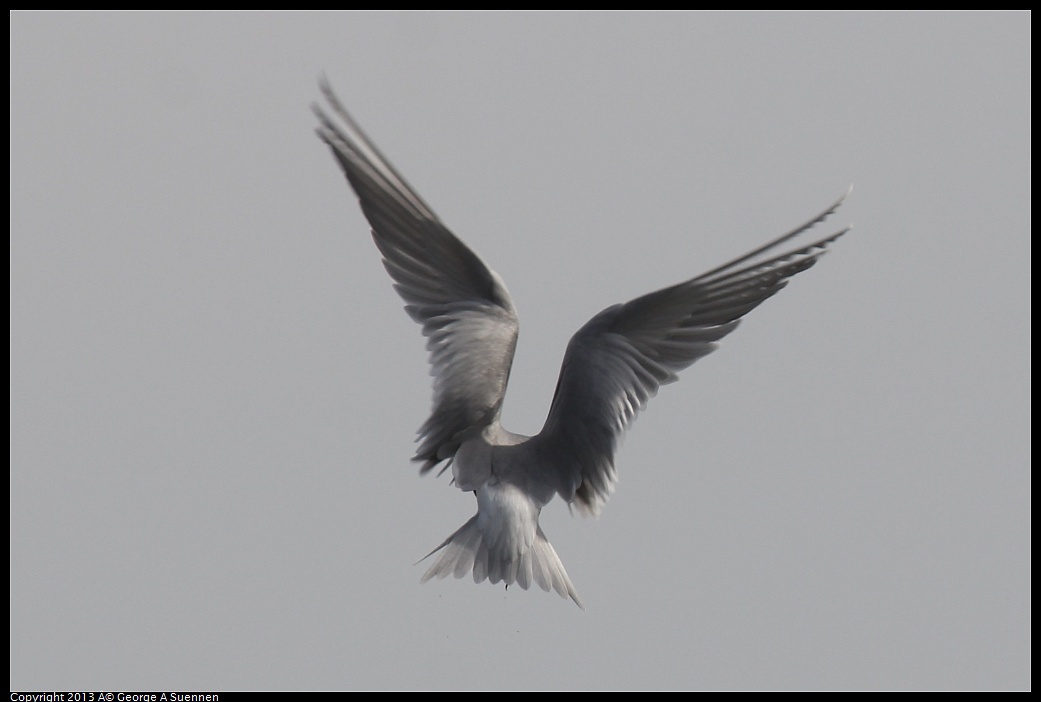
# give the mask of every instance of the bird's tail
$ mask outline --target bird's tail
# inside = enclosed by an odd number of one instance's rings
[[[488,580],[492,583],[504,582],[507,587],[515,583],[526,591],[533,582],[547,592],[552,588],[561,596],[573,600],[580,608],[584,608],[555,550],[537,524],[534,537],[525,547],[512,548],[488,538],[482,531],[478,522],[479,514],[473,517],[426,557],[442,552],[422,577],[421,583],[434,578],[444,578],[451,574],[459,578],[472,571],[475,583]]]

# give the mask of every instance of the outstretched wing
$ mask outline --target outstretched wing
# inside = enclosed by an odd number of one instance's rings
[[[432,413],[419,431],[419,447],[413,460],[420,462],[422,473],[454,455],[463,438],[493,422],[497,423],[516,345],[518,322],[514,305],[501,279],[449,230],[381,154],[338,101],[328,84],[322,81],[322,90],[338,122],[334,122],[318,105],[313,108],[321,123],[316,133],[331,149],[351,186],[372,229],[372,235],[409,315],[423,327],[432,366],[434,395]]]
[[[811,221],[755,250],[695,278],[609,308],[596,315],[573,336],[567,348],[550,412],[537,442],[551,461],[541,478],[555,484],[559,494],[585,512],[597,514],[612,492],[616,477],[614,454],[619,438],[660,386],[678,379],[676,374],[715,349],[718,341],[736,328],[740,318],[783,288],[792,276],[811,267],[832,243],[849,229],[779,255],[771,255],[778,247],[821,222],[838,209],[845,196]]]

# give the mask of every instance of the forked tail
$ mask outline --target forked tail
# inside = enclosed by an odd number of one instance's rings
[[[479,526],[479,512],[426,557],[440,552],[436,560],[422,577],[421,583],[434,578],[446,578],[450,573],[459,579],[472,570],[474,582],[479,583],[486,579],[493,583],[505,582],[506,586],[516,584],[526,591],[533,582],[547,592],[552,588],[562,597],[568,597],[585,610],[557,554],[537,523],[534,536],[527,544],[515,544],[511,546],[502,539],[489,539]]]

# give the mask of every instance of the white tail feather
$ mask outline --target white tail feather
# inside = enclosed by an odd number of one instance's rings
[[[425,582],[433,578],[444,578],[451,574],[459,578],[472,571],[476,583],[488,580],[492,583],[504,582],[507,586],[516,584],[526,591],[533,582],[547,592],[552,588],[563,598],[570,597],[580,608],[584,608],[555,550],[537,524],[533,539],[526,545],[510,547],[501,540],[489,539],[481,532],[479,512],[428,555],[440,554],[420,580]]]

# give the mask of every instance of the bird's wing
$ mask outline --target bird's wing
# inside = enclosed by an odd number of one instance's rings
[[[419,430],[419,447],[413,460],[421,462],[421,473],[452,457],[465,436],[498,420],[516,344],[519,324],[513,303],[501,279],[448,229],[382,155],[345,110],[324,80],[321,88],[338,122],[334,122],[318,105],[313,108],[319,120],[318,136],[329,146],[359,200],[387,269],[409,315],[423,327],[432,368],[434,395],[431,415]]]
[[[616,478],[614,455],[618,439],[660,386],[678,379],[676,374],[715,349],[718,341],[736,328],[740,318],[783,288],[789,278],[813,265],[831,243],[847,232],[848,228],[809,244],[777,255],[775,249],[830,216],[842,204],[845,196],[814,219],[759,248],[695,278],[609,308],[596,315],[573,336],[567,348],[548,418],[536,442],[544,459],[541,480],[554,484],[558,494],[587,513],[597,514],[611,494]]]

